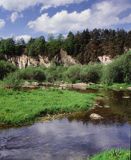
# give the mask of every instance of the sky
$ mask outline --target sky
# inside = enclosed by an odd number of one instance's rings
[[[46,37],[50,34],[58,35],[59,34],[67,35],[68,32],[71,31],[75,33],[78,31],[81,31],[88,28],[90,30],[97,28],[108,28],[117,29],[117,28],[121,29],[130,30],[131,28],[131,0],[0,0],[0,37],[6,38],[9,37],[13,37],[16,39],[23,38],[27,41],[32,37],[37,37],[42,35]]]

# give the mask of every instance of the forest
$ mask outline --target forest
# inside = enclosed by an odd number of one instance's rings
[[[112,29],[95,29],[91,31],[87,29],[82,32],[78,32],[74,34],[70,31],[66,37],[64,37],[61,33],[57,36],[50,34],[46,40],[44,36],[42,36],[35,38],[31,38],[28,43],[25,43],[24,39],[20,39],[16,42],[13,38],[3,39],[1,37],[0,44],[0,60],[4,59],[5,55],[8,56],[19,56],[23,54],[34,57],[36,57],[39,55],[48,56],[50,60],[51,59],[56,55],[60,54],[60,49],[64,49],[70,55],[75,58],[82,64],[87,64],[90,62],[95,62],[99,59],[96,57],[104,55],[108,55],[112,58],[122,54],[126,51],[128,51],[131,47],[131,31],[126,31],[123,29],[114,30]]]

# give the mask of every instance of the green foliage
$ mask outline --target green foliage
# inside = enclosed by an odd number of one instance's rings
[[[89,159],[92,160],[130,160],[130,154],[131,154],[129,150],[115,149],[113,149],[109,151],[105,151],[96,155]]]
[[[5,83],[5,85],[16,89],[17,88],[19,88],[25,80],[30,81],[35,81],[42,82],[46,80],[45,69],[41,67],[29,67],[25,69],[18,70],[16,71],[17,72],[11,73],[4,79]]]
[[[114,60],[114,61],[106,66],[103,72],[103,75],[102,80],[104,83],[111,84],[116,82],[117,83],[131,83],[131,53],[129,53],[131,52],[127,53]]]
[[[14,55],[15,53],[15,43],[13,39],[12,38],[8,38],[8,39],[1,40],[0,43],[0,55]]]
[[[46,74],[45,72],[46,76],[46,81],[49,82],[53,83],[57,81],[57,82],[64,81],[65,72],[67,68],[62,66],[52,66],[46,69]]]
[[[21,82],[21,80],[34,81],[42,82],[45,81],[53,83],[56,82],[62,82],[60,81],[72,83],[81,82],[90,83],[88,82],[99,83],[104,83],[108,85],[108,84],[119,83],[126,83],[130,84],[131,82],[131,54],[130,52],[121,56],[116,59],[111,63],[107,65],[104,65],[97,63],[86,65],[76,65],[67,67],[61,66],[55,66],[55,65],[48,68],[40,67],[28,67],[24,69],[18,70],[14,73],[13,73],[6,78],[5,79],[7,83],[8,81],[10,85],[12,82],[14,87],[15,83],[12,81],[17,81],[16,86],[18,86],[18,82]],[[4,64],[5,62],[0,63],[1,78],[7,75],[7,73],[14,71],[15,69],[12,65],[10,66],[9,64],[7,65]]]
[[[28,42],[27,47],[27,54],[30,56],[36,56],[44,54],[45,50],[45,40],[43,36],[40,37],[35,39],[32,39]]]
[[[17,89],[21,87],[21,85],[23,82],[23,80],[20,76],[20,71],[19,70],[13,73],[11,73],[6,77],[5,77],[4,81],[4,85],[9,88]]]
[[[66,80],[69,82],[75,83],[76,82],[80,82],[81,80],[81,72],[82,66],[78,65],[76,65],[68,67],[67,71],[65,73]]]
[[[64,40],[63,49],[65,49],[69,54],[73,54],[75,45],[74,34],[71,32],[69,32],[69,33],[65,41]]]
[[[97,64],[92,64],[83,66],[82,68],[81,77],[81,81],[84,82],[88,82],[86,83],[91,82],[96,83],[100,82],[101,76],[102,76],[103,66],[104,65],[100,64],[95,63]]]
[[[68,68],[64,75],[65,75],[65,79],[69,82],[75,83],[76,82],[87,82],[85,83],[91,82],[96,83],[100,82],[100,81],[102,74],[103,65],[99,64],[91,64],[89,65],[83,65],[85,66],[76,65],[68,67]]]
[[[24,123],[30,122],[30,121],[34,120],[42,114],[42,115],[51,114],[74,112],[78,111],[82,111],[86,110],[90,108],[96,95],[94,94],[84,94],[72,91],[64,91],[53,89],[55,90],[42,90],[22,91],[16,91],[12,90],[0,89],[0,124],[2,124],[21,125]]]
[[[55,55],[59,53],[62,46],[62,42],[63,43],[61,40],[57,39],[52,39],[46,43],[46,48],[49,58],[51,58],[55,56]]]
[[[117,56],[122,54],[131,47],[131,31],[126,31],[122,29],[118,30],[106,29],[94,29],[90,31],[87,29],[83,31],[75,34],[71,32],[68,33],[67,37],[64,38],[62,34],[58,35],[57,37],[52,34],[49,36],[48,41],[45,41],[45,38],[42,36],[38,38],[33,38],[26,44],[23,39],[18,40],[20,41],[15,41],[11,38],[7,39],[1,39],[0,42],[0,57],[5,57],[5,55],[12,56],[17,55],[19,56],[23,54],[26,54],[30,56],[34,56],[36,57],[40,55],[44,55],[48,57],[52,60],[56,55],[59,55],[61,49],[63,49],[67,51],[67,53],[79,60],[81,64],[87,64],[90,62],[97,62],[98,60],[98,56],[106,55],[110,55],[113,58]]]
[[[16,67],[12,64],[8,62],[4,61],[0,61],[0,79],[3,79],[6,75],[7,77],[7,74],[11,73],[9,72],[14,72],[16,69]]]
[[[34,81],[32,80],[36,81],[41,82],[46,80],[45,69],[44,67],[28,67],[25,69],[23,69],[19,72],[20,76],[21,79],[25,80]]]

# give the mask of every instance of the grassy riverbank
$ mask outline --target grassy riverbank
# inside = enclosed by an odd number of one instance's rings
[[[18,91],[2,89],[1,87],[0,92],[0,125],[4,124],[11,125],[20,125],[34,121],[36,118],[42,115],[50,114],[65,113],[78,111],[82,111],[86,110],[90,108],[96,95],[94,94],[82,94],[77,92],[64,90],[66,91],[57,90],[53,89],[45,90],[40,89],[36,90],[28,91]]]
[[[96,155],[89,159],[92,160],[130,160],[131,156],[130,158],[131,155],[129,154],[131,154],[129,150],[125,150],[119,149],[120,150],[116,149],[117,150],[113,149],[109,151],[105,151]]]

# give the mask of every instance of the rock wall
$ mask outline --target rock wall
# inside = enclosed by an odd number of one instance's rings
[[[50,60],[49,62],[48,57],[45,57],[39,56],[35,58],[33,58],[29,56],[25,55],[20,55],[22,56],[8,57],[7,60],[17,66],[21,69],[21,68],[25,68],[29,66],[37,66],[41,65],[42,66],[49,67],[50,65]]]
[[[65,66],[76,65],[76,64],[80,64],[78,60],[77,60],[71,56],[67,54],[67,52],[62,49],[60,50],[60,54],[56,55],[58,56],[55,56],[53,60],[55,63],[62,64]]]
[[[34,58],[23,54],[24,55],[19,56],[7,57],[6,55],[5,59],[10,62],[17,66],[21,69],[21,68],[25,68],[29,66],[43,66],[47,67],[51,66],[52,63],[59,64],[63,64],[61,65],[67,66],[71,65],[80,64],[78,61],[69,55],[66,53],[68,52],[66,52],[61,49],[60,53],[57,55],[51,60],[49,60],[49,58],[45,56],[41,56],[35,57]]]
[[[101,63],[106,65],[107,64],[108,64],[112,62],[112,59],[110,57],[112,56],[102,55],[104,56],[99,56],[98,58]]]

